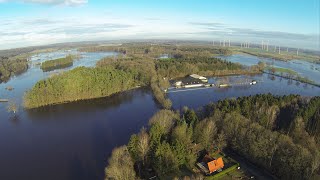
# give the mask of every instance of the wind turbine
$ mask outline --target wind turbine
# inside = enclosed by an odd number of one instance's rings
[[[279,54],[281,54],[280,49],[280,44],[279,47]]]

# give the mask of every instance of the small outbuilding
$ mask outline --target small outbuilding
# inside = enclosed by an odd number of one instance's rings
[[[216,159],[212,158],[208,155],[205,155],[202,160],[201,162],[197,163],[197,165],[200,169],[202,171],[206,174],[208,175],[212,174],[212,173],[217,171],[221,171],[224,166],[224,163],[222,157],[220,157]]]

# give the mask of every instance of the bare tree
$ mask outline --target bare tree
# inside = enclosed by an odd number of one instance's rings
[[[136,174],[134,170],[134,163],[128,151],[126,146],[122,146],[117,148],[116,148],[112,151],[112,155],[109,160],[109,164],[105,169],[105,180],[113,179],[114,180],[128,180],[137,179]]]
[[[149,150],[150,139],[148,133],[147,133],[145,128],[142,128],[140,134],[139,132],[138,150],[140,153],[141,158],[143,161],[143,163],[144,165],[147,157],[147,154]]]
[[[7,111],[9,112],[13,112],[14,114],[18,112],[18,106],[15,102],[11,101],[10,101],[7,107]]]

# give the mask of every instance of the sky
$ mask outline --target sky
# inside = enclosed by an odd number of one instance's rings
[[[262,41],[276,45],[307,49],[320,50],[320,0],[200,0],[93,0],[0,0],[0,49],[5,49],[30,46],[51,44],[65,42],[114,40],[137,39],[165,39],[188,40],[202,40],[218,42],[225,40],[233,42],[247,42],[261,44]]]

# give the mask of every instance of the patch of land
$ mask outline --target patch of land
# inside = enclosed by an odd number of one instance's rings
[[[42,63],[41,64],[40,68],[45,72],[50,71],[57,69],[61,69],[72,66],[73,65],[74,57],[75,56],[69,55],[65,56],[67,57],[55,59],[53,60],[49,60]]]

